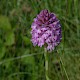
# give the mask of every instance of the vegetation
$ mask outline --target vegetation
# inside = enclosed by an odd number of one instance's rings
[[[35,16],[43,9],[47,9],[50,11],[55,13],[60,20],[60,21],[62,28],[62,39],[61,43],[53,52],[48,54],[49,64],[49,76],[51,80],[80,80],[80,22],[80,0],[0,0],[0,80],[45,80],[44,58],[43,52],[43,48],[35,47],[32,44],[30,40],[31,40],[31,35],[30,33],[31,29],[31,25]]]

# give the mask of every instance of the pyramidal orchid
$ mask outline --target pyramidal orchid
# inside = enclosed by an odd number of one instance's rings
[[[45,62],[45,74],[46,80],[50,80],[48,74],[48,58],[47,51],[51,51],[55,49],[55,48],[60,42],[62,37],[61,32],[61,27],[59,19],[58,19],[54,13],[51,13],[47,10],[43,10],[36,16],[38,17],[34,18],[34,20],[31,26],[32,30],[31,31],[32,39],[31,40],[34,46],[38,45],[40,47],[44,46],[45,48],[44,52]]]
[[[62,37],[61,32],[61,27],[60,22],[54,13],[51,13],[47,10],[43,10],[37,15],[36,19],[35,17],[31,27],[32,28],[31,32],[32,36],[32,39],[31,40],[34,46],[39,45],[37,46],[41,47],[46,44],[47,45],[46,48],[49,52],[50,51],[54,50],[54,49],[60,42]]]

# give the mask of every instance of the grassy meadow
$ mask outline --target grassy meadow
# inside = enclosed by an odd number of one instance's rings
[[[44,9],[48,9],[50,12],[54,12],[57,16],[60,21],[62,29],[62,40],[59,46],[56,47],[55,50],[48,54],[49,66],[49,76],[50,80],[80,80],[80,0],[0,0],[0,80],[46,80],[45,76],[44,57],[44,48],[34,47],[31,41],[31,35],[30,33],[31,29],[31,25],[33,21],[33,20],[40,11]]]

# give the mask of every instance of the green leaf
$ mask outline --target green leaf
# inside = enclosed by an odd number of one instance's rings
[[[5,45],[9,46],[13,44],[14,44],[15,40],[15,37],[13,32],[8,32],[10,33],[6,34],[5,39]]]
[[[27,64],[32,64],[33,65],[35,63],[34,58],[34,56],[28,56],[30,57],[26,57],[22,59],[23,62]],[[31,52],[27,49],[24,53],[25,55],[30,53]]]
[[[0,60],[5,54],[5,48],[3,44],[3,42],[0,38]]]
[[[1,65],[5,66],[6,69],[9,69],[10,67],[13,63],[14,62],[8,61],[4,63]]]
[[[11,27],[8,17],[4,16],[0,16],[0,28],[4,30],[11,30]]]
[[[34,61],[34,57],[32,56],[28,56],[30,57],[27,57],[23,59],[22,59],[24,63],[28,64],[32,64],[33,66]]]
[[[0,60],[5,54],[5,50],[6,52],[5,48],[6,47],[0,47]]]
[[[24,42],[26,45],[30,45],[31,43],[30,39],[28,37],[24,36],[22,36],[22,38]]]

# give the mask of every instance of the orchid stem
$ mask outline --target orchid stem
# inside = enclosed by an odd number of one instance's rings
[[[45,74],[46,80],[50,80],[48,76],[48,56],[47,51],[48,50],[44,49],[44,53],[45,63]]]

